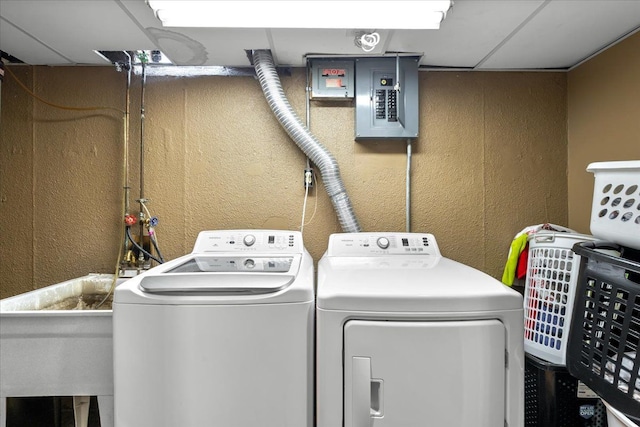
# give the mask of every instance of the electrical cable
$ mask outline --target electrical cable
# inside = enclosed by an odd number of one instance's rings
[[[125,111],[119,109],[114,107],[99,106],[85,107],[76,107],[60,105],[47,101],[37,95],[33,92],[25,85],[19,80],[17,76],[13,73],[9,67],[4,68],[13,78],[18,84],[21,88],[34,98],[43,103],[52,107],[65,110],[78,111],[87,111],[108,110],[115,111],[125,115]]]
[[[301,224],[300,228],[300,232],[303,233],[304,229],[306,212],[307,201],[309,192],[309,186],[305,184],[305,193],[303,205],[302,214]]]
[[[146,201],[141,201],[141,204],[146,214],[150,219],[151,217],[151,216],[150,212],[146,206]]]
[[[310,219],[303,224],[306,225],[307,225],[311,223],[315,216],[317,211],[318,203],[318,198],[317,194],[316,194],[314,206],[314,210]]]
[[[306,211],[310,185],[313,181],[314,175],[311,171],[311,163],[310,158],[306,155],[306,168],[304,172],[304,176],[305,194],[303,204],[302,216],[300,230],[302,234],[304,230]],[[306,77],[305,92],[306,129],[310,131],[310,64],[308,58],[307,61]],[[316,199],[316,208],[317,206],[317,197]],[[306,176],[311,173],[310,177]],[[310,178],[310,182],[308,182],[308,178]]]
[[[150,253],[145,250],[135,241],[131,235],[130,228],[130,226],[126,226],[126,233],[129,240],[134,246],[137,249],[144,254],[158,263],[160,264],[164,263],[162,261],[154,256]]]
[[[302,233],[305,226],[311,223],[315,216],[317,211],[318,203],[318,198],[316,193],[314,206],[314,210],[311,217],[308,221],[305,221],[307,201],[309,193],[309,187],[305,188],[305,193],[303,206],[302,219],[300,229]],[[313,173],[313,180],[317,182],[315,173]]]

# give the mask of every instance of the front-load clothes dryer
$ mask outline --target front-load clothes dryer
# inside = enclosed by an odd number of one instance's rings
[[[304,247],[301,233],[289,231],[241,230],[237,231],[204,231],[199,234],[192,253],[156,267],[116,287],[113,307],[115,427],[284,427],[311,427],[313,423],[314,312],[314,263]]]
[[[423,427],[522,427],[524,420],[523,302],[520,294],[480,271],[441,256],[436,240],[431,234],[409,233],[347,233],[331,235],[327,251],[318,263],[316,337],[316,410],[318,427]]]

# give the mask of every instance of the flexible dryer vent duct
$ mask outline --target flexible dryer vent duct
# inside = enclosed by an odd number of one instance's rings
[[[284,94],[271,53],[267,50],[254,50],[253,55],[253,61],[259,81],[268,103],[280,123],[299,148],[303,151],[320,170],[325,188],[333,204],[342,228],[344,232],[360,232],[361,228],[354,214],[351,203],[341,179],[338,165],[334,157],[328,151],[310,132],[303,124],[289,103]]]

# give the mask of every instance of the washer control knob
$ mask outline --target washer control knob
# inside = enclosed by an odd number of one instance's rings
[[[377,239],[377,245],[382,249],[386,249],[388,248],[390,243],[387,237],[381,237]]]
[[[246,259],[244,262],[244,266],[248,269],[253,269],[255,266],[255,261],[252,259]]]
[[[251,246],[255,243],[256,239],[254,235],[249,234],[244,237],[243,241],[246,246]]]

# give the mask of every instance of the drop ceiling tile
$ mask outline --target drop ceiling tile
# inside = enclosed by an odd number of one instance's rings
[[[572,66],[636,28],[640,27],[640,1],[618,0],[591,0],[587,1],[565,0],[552,0],[536,16],[508,40],[478,68],[485,69],[528,69],[541,68],[560,69]]]
[[[3,0],[0,13],[3,18],[76,63],[89,63],[104,64],[104,61],[95,54],[93,50],[122,50],[153,49],[154,45],[140,28],[129,17],[116,0],[57,0],[53,1],[23,0]]]
[[[70,64],[69,59],[62,56],[26,34],[15,27],[6,21],[0,19],[0,50],[12,55],[28,64],[39,65],[59,65]]]
[[[413,30],[395,31],[388,47],[388,51],[399,51],[420,52],[425,53],[421,61],[421,66],[452,67],[473,68],[505,38],[527,19],[533,12],[543,4],[544,0],[525,0],[515,1],[493,0],[456,0],[439,30]],[[410,11],[397,11],[401,13],[410,13]]]

